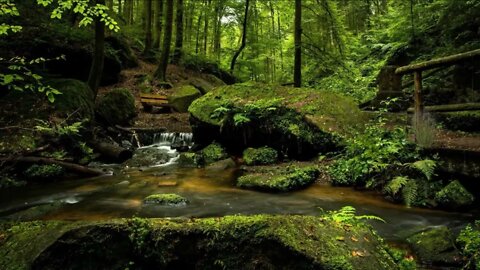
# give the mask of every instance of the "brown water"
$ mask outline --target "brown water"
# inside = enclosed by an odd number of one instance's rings
[[[405,235],[431,226],[444,225],[456,228],[472,220],[473,216],[469,214],[451,213],[415,208],[407,208],[400,205],[389,203],[375,193],[357,191],[349,188],[315,184],[301,191],[273,194],[235,188],[236,169],[225,170],[181,168],[174,164],[169,166],[121,170],[115,175],[71,181],[34,185],[21,188],[0,191],[0,219],[32,207],[57,202],[64,202],[34,218],[41,219],[84,220],[102,220],[135,216],[142,217],[206,217],[236,214],[294,214],[319,215],[324,210],[336,210],[347,205],[354,206],[360,214],[376,215],[384,219],[387,223],[371,222],[384,238],[395,240],[402,239]],[[176,193],[187,198],[190,202],[184,206],[163,206],[143,204],[143,198],[154,193]]]

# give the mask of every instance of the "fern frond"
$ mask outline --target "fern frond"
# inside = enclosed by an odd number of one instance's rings
[[[428,180],[430,181],[432,177],[433,175],[434,177],[434,172],[437,164],[436,163],[434,160],[426,159],[424,160],[420,160],[415,162],[411,164],[411,168],[412,167],[423,173],[427,179]]]
[[[394,195],[398,194],[407,183],[410,179],[408,177],[402,176],[397,176],[386,185],[384,189],[385,191],[386,192],[390,194],[396,196]]]
[[[402,188],[402,193],[404,202],[408,208],[409,207],[412,206],[417,199],[418,197],[418,186],[415,180],[411,180],[411,178],[405,185],[403,189]]]

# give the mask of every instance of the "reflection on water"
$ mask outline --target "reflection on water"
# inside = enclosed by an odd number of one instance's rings
[[[175,166],[153,167],[146,170],[131,169],[118,175],[32,186],[25,188],[0,191],[0,215],[5,216],[32,206],[53,202],[64,202],[38,218],[45,219],[84,220],[100,220],[123,217],[200,217],[221,216],[229,214],[297,214],[318,215],[322,210],[335,210],[347,205],[355,206],[360,214],[377,215],[386,220],[387,224],[371,223],[381,234],[390,239],[402,238],[401,232],[418,230],[422,227],[444,224],[454,227],[464,224],[473,218],[469,215],[405,207],[389,203],[374,193],[356,191],[350,188],[329,186],[316,184],[304,190],[289,193],[271,194],[239,189],[234,186],[236,171],[232,170],[220,171],[190,168],[179,168]],[[175,207],[143,204],[143,198],[154,193],[176,193],[189,199],[189,205]]]

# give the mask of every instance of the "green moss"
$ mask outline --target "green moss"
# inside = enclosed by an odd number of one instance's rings
[[[188,200],[185,198],[179,195],[166,193],[167,194],[155,194],[147,196],[143,201],[147,204],[151,204],[170,205],[183,205],[187,204]]]
[[[255,189],[266,191],[286,192],[303,188],[313,183],[318,176],[318,168],[310,167],[301,168],[293,166],[270,172],[249,174],[239,177],[237,181],[237,186],[244,188]]]
[[[458,180],[455,180],[436,193],[435,197],[435,201],[441,205],[445,207],[453,208],[457,208],[467,206],[472,204],[475,199],[473,195],[467,190],[463,186]]]
[[[33,165],[28,168],[24,173],[25,177],[29,179],[48,180],[46,179],[55,180],[50,178],[56,178],[60,177],[65,174],[65,169],[62,167],[58,165],[54,164],[50,164],[48,165]]]
[[[200,153],[203,157],[205,164],[209,164],[214,162],[228,158],[228,155],[225,150],[220,144],[216,143],[212,143],[200,151]]]
[[[193,86],[189,85],[185,85],[175,89],[175,93],[168,97],[169,104],[177,111],[180,112],[188,112],[188,108],[193,101],[198,98],[201,97],[201,92]]]
[[[439,226],[441,227],[430,228],[407,238],[407,242],[411,245],[415,253],[423,263],[442,265],[450,265],[458,263],[460,257],[459,253],[454,244],[454,239],[450,230],[445,226]]]
[[[104,96],[99,99],[96,105],[96,111],[99,117],[105,122],[110,125],[131,125],[133,119],[136,115],[135,103],[135,99],[131,92],[127,89],[120,88],[122,89],[115,89],[109,92]]]
[[[340,224],[322,217],[304,216],[280,216],[257,215],[253,216],[227,216],[219,218],[191,219],[133,219],[90,223],[46,222],[21,223],[14,226],[0,226],[0,235],[7,233],[6,242],[0,241],[0,262],[4,269],[45,269],[60,268],[69,269],[75,266],[106,267],[117,268],[128,265],[143,269],[208,269],[220,267],[233,269],[398,269],[392,259],[385,250],[381,240],[368,227],[361,223],[349,224]]]
[[[213,125],[221,125],[221,119],[216,119],[211,117],[216,109],[228,103],[241,108],[251,104],[271,103],[272,100],[278,100],[281,106],[294,111],[305,117],[312,123],[324,131],[344,134],[348,132],[350,127],[355,127],[362,124],[364,118],[362,113],[351,99],[329,92],[305,88],[293,88],[247,82],[245,83],[225,86],[217,88],[193,102],[188,111],[196,118]]]
[[[75,115],[71,116],[73,120],[82,120],[86,119],[90,120],[94,119],[94,97],[93,92],[87,84],[81,81],[72,79],[58,79],[47,82],[48,84],[61,92],[62,94],[55,97],[54,105],[57,113],[62,117],[68,117],[75,112]]]
[[[48,246],[69,229],[76,225],[73,223],[54,221],[45,222],[41,221],[36,221],[34,222],[30,222],[10,224],[7,223],[0,226],[0,233],[5,241],[0,240],[0,264],[4,270],[30,269],[30,266],[36,257]]]
[[[278,161],[278,154],[276,150],[269,147],[263,147],[261,148],[248,148],[243,152],[243,156],[244,162],[248,165],[261,165],[272,164]]]
[[[177,161],[180,166],[185,167],[196,167],[203,166],[204,162],[204,160],[203,155],[191,152],[187,152],[183,153],[180,153],[178,161]]]

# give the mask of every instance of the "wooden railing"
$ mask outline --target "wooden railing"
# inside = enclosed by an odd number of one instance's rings
[[[401,76],[410,73],[414,73],[414,83],[415,87],[414,96],[414,110],[417,123],[422,120],[424,108],[422,96],[422,71],[423,71],[443,66],[453,65],[471,58],[480,57],[480,49],[467,52],[449,56],[436,59],[415,64],[400,67],[395,70],[395,75]]]

